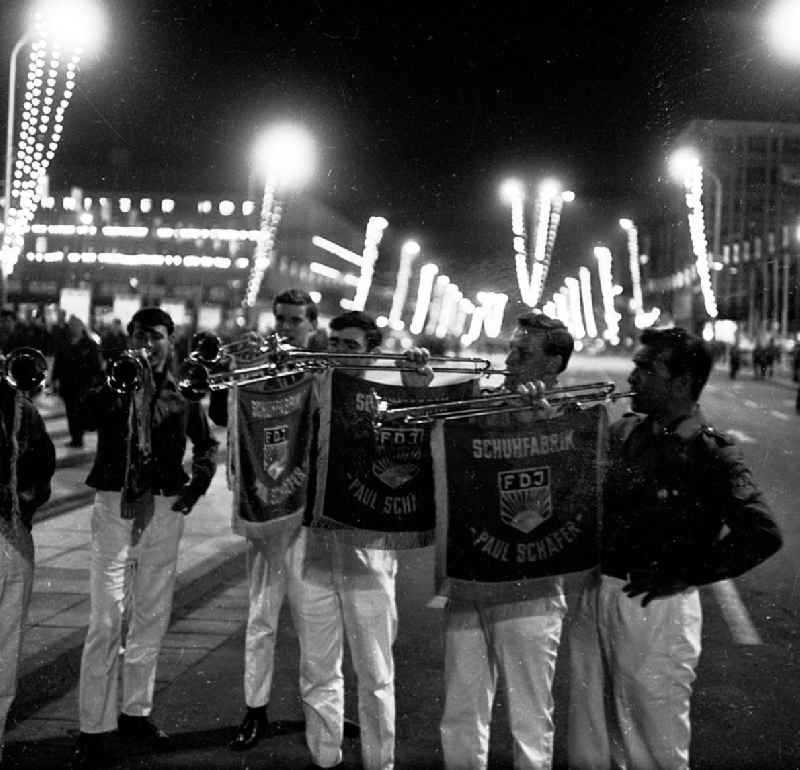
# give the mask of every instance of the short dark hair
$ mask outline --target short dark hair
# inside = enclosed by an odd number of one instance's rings
[[[699,337],[680,327],[652,328],[644,330],[640,337],[640,343],[652,348],[657,355],[667,353],[662,359],[672,378],[688,373],[691,378],[691,395],[694,400],[698,398],[709,377],[713,364],[713,357],[709,346]]]
[[[365,333],[365,343],[368,351],[377,347],[382,343],[383,335],[372,316],[363,311],[348,311],[332,319],[329,325],[330,329],[336,331],[348,328],[357,328],[362,329]]]
[[[318,309],[316,304],[311,297],[309,293],[300,289],[292,288],[279,293],[273,300],[273,313],[277,304],[287,304],[301,306],[305,306],[305,310],[306,318],[312,323],[316,323],[318,316]]]
[[[158,325],[162,325],[167,328],[168,334],[172,334],[174,330],[174,323],[170,315],[159,307],[145,307],[138,310],[132,317],[127,326],[128,333],[132,334],[136,324],[146,328],[152,328]]]
[[[527,331],[538,332],[544,334],[543,352],[549,356],[560,355],[562,363],[558,373],[563,372],[567,366],[574,349],[574,338],[561,321],[550,317],[544,314],[531,311],[523,314],[517,320],[518,326]]]

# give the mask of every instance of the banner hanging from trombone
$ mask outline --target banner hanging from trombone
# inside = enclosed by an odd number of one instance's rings
[[[319,452],[316,473],[316,496],[310,502],[314,525],[329,533],[331,537],[360,546],[387,549],[420,547],[432,543],[435,527],[435,513],[429,424],[376,426],[373,420],[375,395],[393,405],[449,401],[475,395],[476,387],[474,379],[438,387],[410,388],[365,380],[340,371],[334,371],[330,381],[330,387],[320,400]]]
[[[532,419],[530,411],[437,421],[431,439],[436,491],[436,585],[438,594],[464,600],[510,601],[525,600],[535,592],[532,582],[540,578],[588,569],[598,563],[597,524],[601,503],[601,480],[607,419],[605,408],[598,406],[583,410],[569,406],[559,417]]]
[[[300,525],[305,510],[309,472],[313,412],[318,399],[320,383],[326,376],[300,375],[293,383],[257,383],[229,388],[228,413],[231,417],[229,427],[229,479],[233,494],[233,531],[248,537],[262,537],[281,528]]]

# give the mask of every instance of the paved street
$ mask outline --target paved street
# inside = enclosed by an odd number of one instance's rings
[[[800,767],[800,747],[795,721],[800,705],[794,683],[799,681],[797,605],[799,527],[795,513],[800,489],[796,469],[800,418],[794,414],[795,385],[783,375],[771,381],[754,381],[748,372],[732,383],[722,369],[715,372],[703,402],[710,420],[735,432],[782,525],[787,543],[780,555],[735,583],[703,589],[705,647],[696,691],[693,751],[695,768]],[[235,755],[224,747],[243,710],[241,685],[243,630],[247,602],[244,578],[243,539],[230,534],[230,494],[226,488],[224,466],[220,466],[211,488],[188,518],[180,556],[178,586],[172,620],[159,663],[155,719],[176,738],[173,750],[160,756],[133,753],[121,744],[108,755],[108,767],[298,768],[307,762],[296,683],[298,650],[288,613],[284,610],[270,714],[275,734],[245,755]],[[89,433],[85,451],[60,447],[54,498],[39,514],[33,530],[38,552],[35,591],[24,649],[19,696],[9,723],[6,753],[9,767],[62,768],[77,734],[77,681],[81,647],[88,616],[89,491],[83,485],[95,438]],[[398,590],[400,622],[395,652],[397,664],[397,767],[402,768],[439,768],[438,722],[442,705],[442,654],[441,613],[433,595],[433,550],[429,548],[402,553]],[[611,378],[622,386],[629,367],[623,358],[576,358],[569,379],[580,382]],[[510,746],[503,704],[499,698],[491,754],[492,767],[510,767]],[[556,766],[564,767],[565,676],[559,667],[556,685],[557,713]],[[41,404],[57,446],[68,440],[58,404],[49,399]],[[345,767],[359,767],[358,740],[345,742]],[[347,672],[347,715],[355,719],[355,695],[352,674]]]

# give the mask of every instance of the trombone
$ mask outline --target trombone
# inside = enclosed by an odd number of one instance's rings
[[[146,373],[150,366],[146,349],[129,349],[119,353],[108,363],[107,372],[107,383],[114,392],[120,395],[129,395],[141,387]]]
[[[268,338],[254,331],[249,331],[227,343],[223,343],[220,337],[210,332],[200,332],[194,335],[192,342],[192,351],[189,355],[189,359],[208,366],[219,365],[227,358],[245,354],[252,356],[270,352],[275,344]]]
[[[391,407],[386,400],[375,397],[374,421],[378,427],[386,423],[399,422],[406,424],[418,424],[441,419],[495,414],[548,405],[573,403],[578,406],[596,403],[605,403],[634,396],[633,392],[615,393],[616,385],[609,381],[595,382],[547,389],[542,381],[537,381],[532,393],[500,393],[459,400],[428,403],[405,407]]]

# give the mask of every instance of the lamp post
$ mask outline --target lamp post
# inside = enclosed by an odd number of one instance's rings
[[[287,187],[300,185],[310,177],[314,167],[315,153],[313,140],[303,128],[289,124],[278,124],[269,129],[257,143],[254,155],[257,166],[264,176],[264,189],[260,217],[260,235],[256,248],[245,297],[242,304],[247,309],[254,308],[264,274],[272,259],[276,234],[282,215],[282,205],[276,195]]]
[[[9,64],[9,86],[4,173],[4,204],[2,245],[0,249],[0,307],[7,302],[7,276],[15,264],[24,233],[34,214],[38,203],[37,184],[45,175],[59,142],[64,114],[74,88],[74,80],[81,53],[84,49],[97,46],[103,33],[103,20],[93,0],[50,0],[38,3],[33,18],[33,23],[25,30],[12,49]],[[29,87],[34,84],[32,94],[27,92],[22,124],[25,140],[21,141],[17,156],[17,171],[13,171],[14,154],[17,59],[22,49],[30,42],[35,42],[29,69]],[[61,100],[56,103],[55,86],[61,63],[61,54],[66,51],[71,56],[66,66],[64,91]],[[46,82],[44,78],[46,46],[48,42],[53,42]],[[53,132],[48,143],[46,136],[52,114]],[[14,204],[14,197],[19,198],[19,211]],[[22,175],[30,175],[23,182]]]

